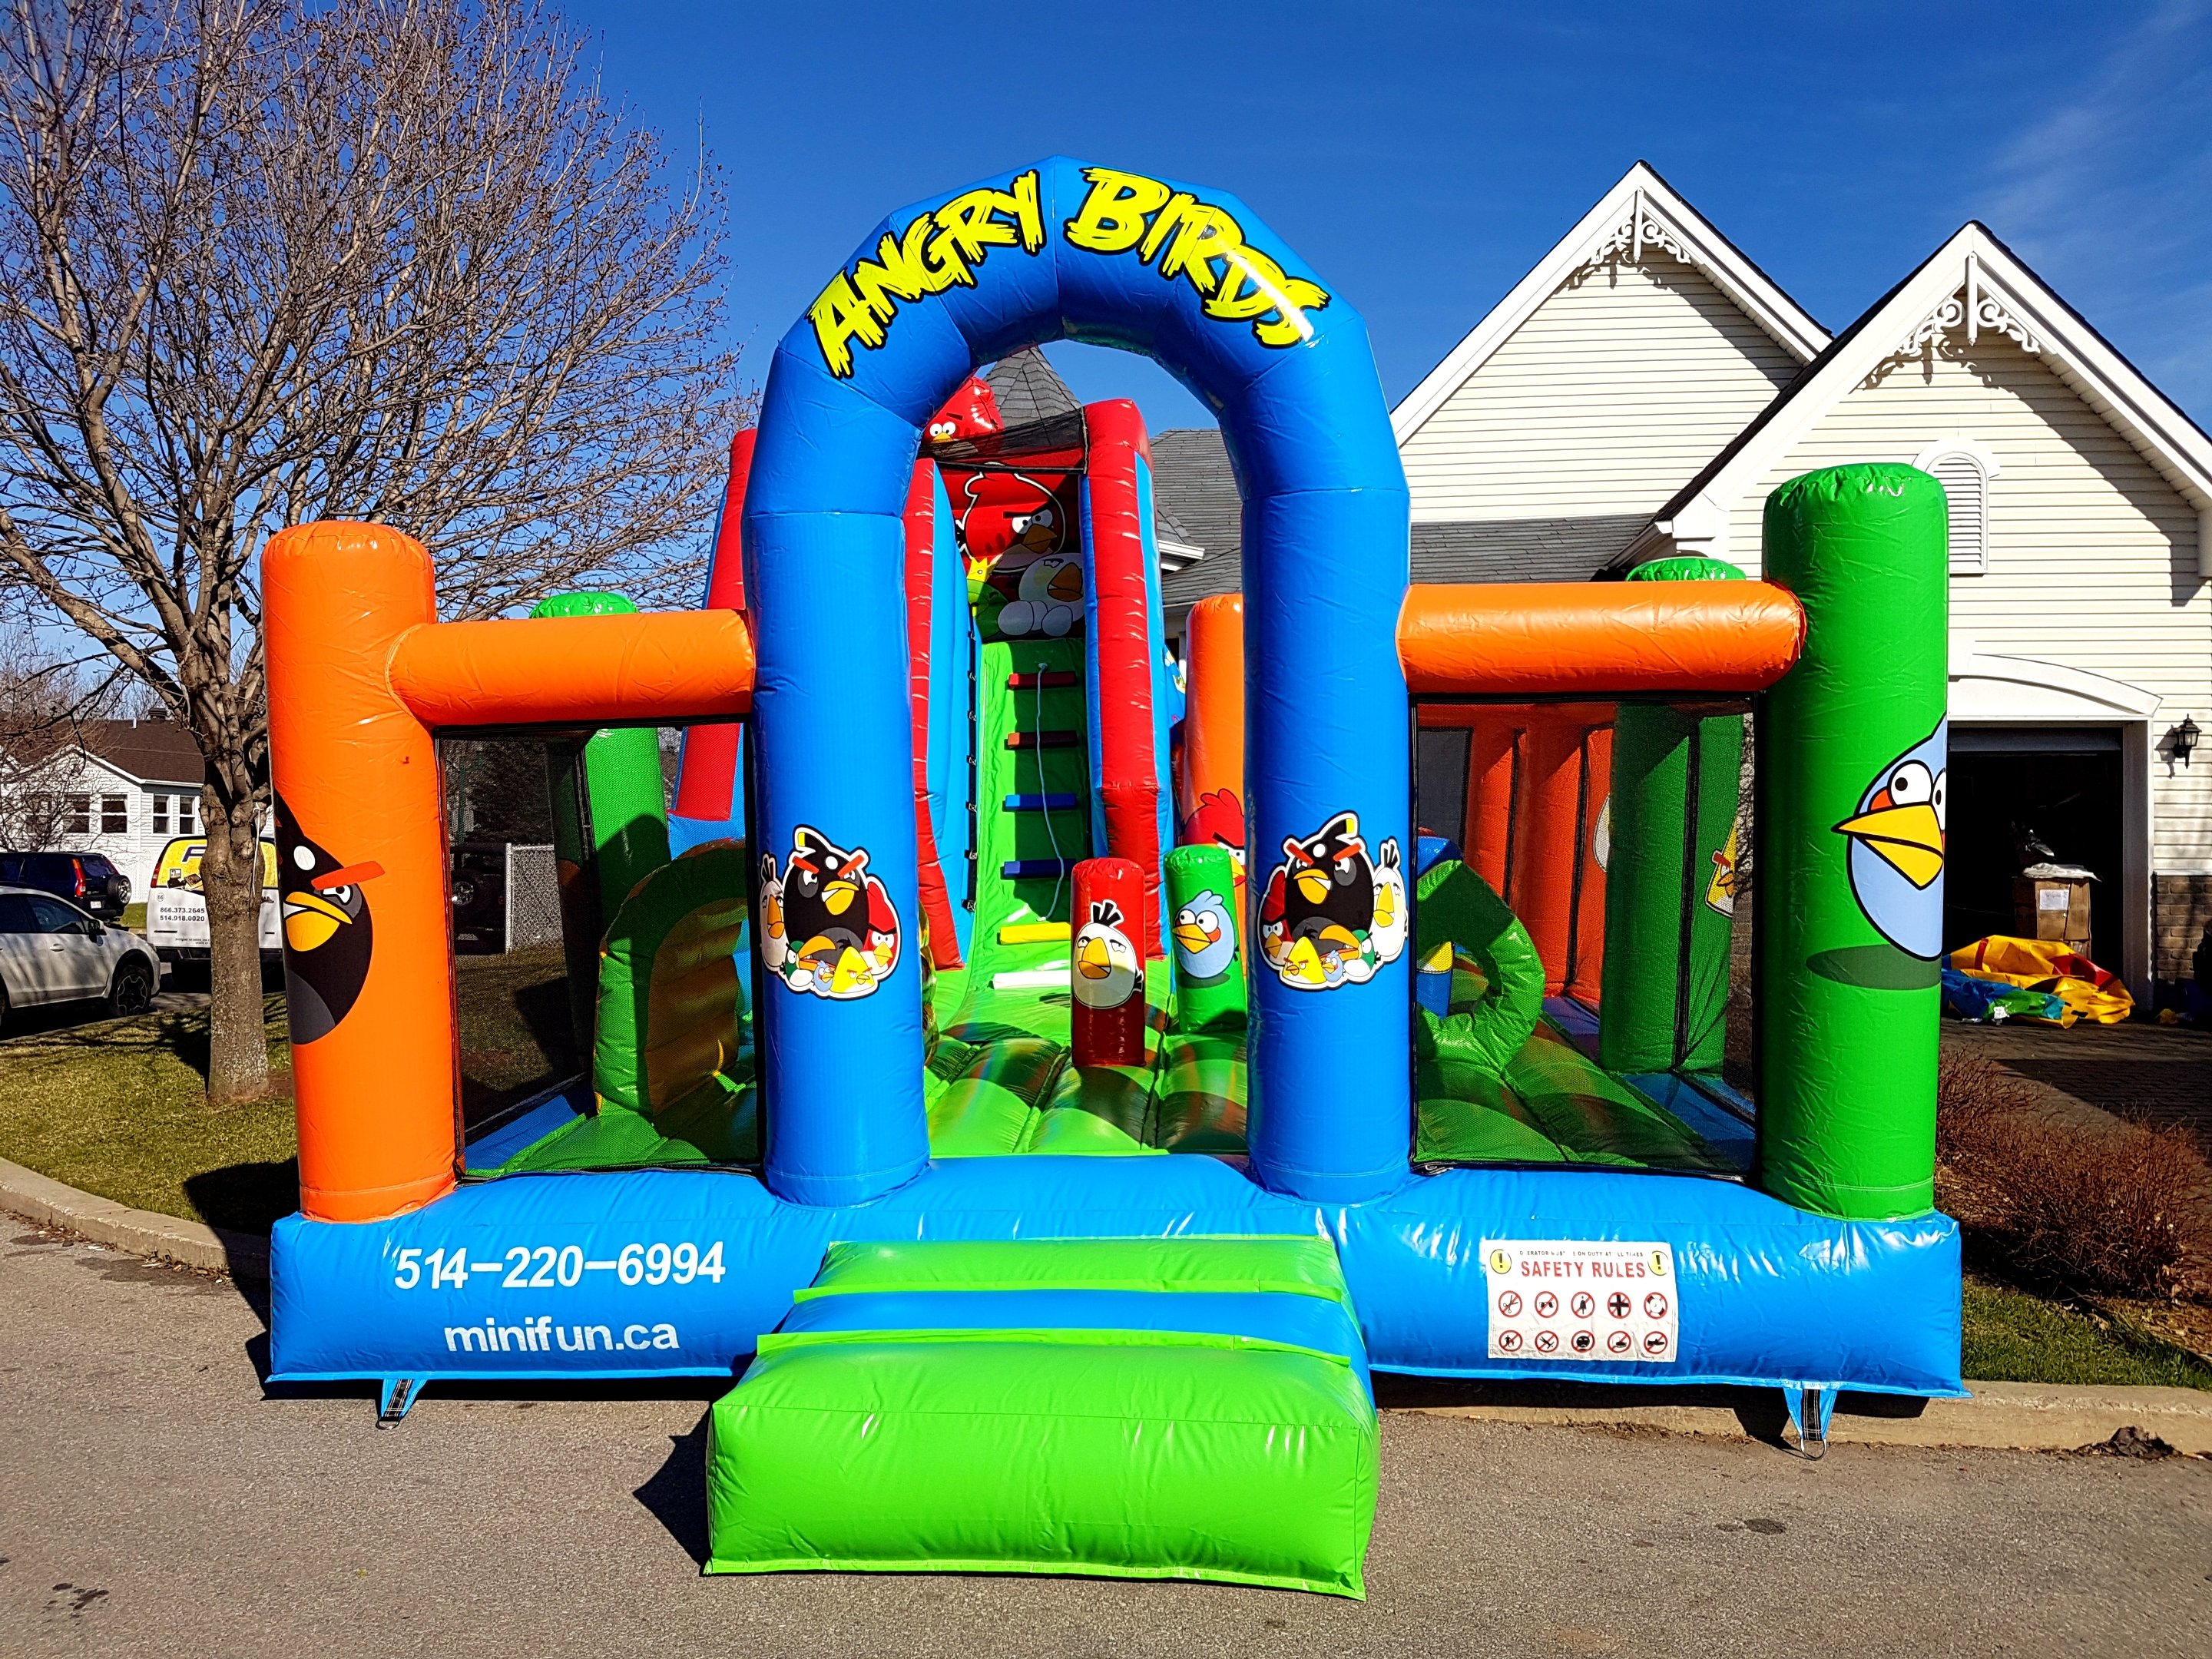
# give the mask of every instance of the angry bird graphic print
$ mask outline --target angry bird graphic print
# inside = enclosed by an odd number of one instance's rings
[[[868,854],[865,848],[843,848],[811,825],[794,828],[792,851],[779,872],[774,855],[763,855],[761,874],[761,949],[763,965],[792,991],[842,1001],[867,996],[896,969],[900,946],[899,919],[882,881],[867,872]]]
[[[1213,845],[1226,848],[1237,859],[1241,872],[1244,857],[1245,819],[1243,805],[1235,792],[1224,789],[1203,793],[1183,826],[1182,842]]]
[[[1261,904],[1260,937],[1262,957],[1285,982],[1294,988],[1319,991],[1364,982],[1405,949],[1409,915],[1399,846],[1394,837],[1370,853],[1353,811],[1339,812],[1310,836],[1285,838],[1282,860],[1270,874]]]
[[[294,1043],[309,1044],[332,1031],[352,1009],[368,977],[374,949],[374,927],[363,884],[385,873],[375,861],[345,864],[308,837],[281,794],[275,800],[278,871],[277,891],[284,942],[289,1024]]]
[[[1129,1001],[1142,981],[1142,968],[1134,946],[1125,930],[1125,919],[1119,905],[1109,898],[1091,903],[1087,921],[1072,939],[1071,988],[1075,1000],[1086,1008],[1104,1010],[1120,1007]]]
[[[1210,889],[1201,891],[1177,912],[1171,932],[1182,985],[1194,988],[1219,984],[1228,978],[1236,964],[1237,940],[1233,909],[1229,901]]]
[[[1855,896],[1867,919],[1884,938],[1912,957],[1932,961],[1942,955],[1942,883],[1945,862],[1948,778],[1948,722],[1940,722],[1929,737],[1889,763],[1863,793],[1856,811],[1833,827],[1849,839],[1848,869]]]
[[[969,376],[930,419],[925,434],[933,447],[987,436],[1004,430],[1004,422],[991,386],[979,376]]]

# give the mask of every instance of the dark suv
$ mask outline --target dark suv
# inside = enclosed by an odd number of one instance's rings
[[[0,852],[0,883],[43,890],[69,900],[102,920],[119,921],[131,896],[131,883],[104,854],[93,853],[29,852]]]

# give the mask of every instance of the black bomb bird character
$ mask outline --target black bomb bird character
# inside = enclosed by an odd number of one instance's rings
[[[899,949],[899,919],[882,881],[867,872],[868,853],[864,847],[844,848],[810,825],[795,826],[792,850],[780,872],[771,854],[762,860],[763,962],[790,989],[832,1000],[853,1000],[867,995],[895,969]]]
[[[1310,836],[1286,837],[1282,843],[1284,858],[1270,875],[1260,909],[1262,955],[1285,983],[1297,989],[1326,990],[1344,983],[1363,983],[1402,952],[1407,937],[1408,910],[1399,847],[1395,838],[1387,839],[1370,854],[1354,811],[1339,812]]]
[[[289,1020],[292,1042],[304,1046],[334,1030],[353,1008],[368,976],[373,954],[374,927],[363,884],[385,873],[374,860],[345,864],[307,836],[289,805],[280,795],[275,802],[278,866],[278,893],[284,942]]]

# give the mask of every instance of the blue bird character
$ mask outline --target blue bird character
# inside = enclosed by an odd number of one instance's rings
[[[1201,892],[1179,911],[1171,933],[1176,946],[1182,985],[1204,988],[1224,980],[1234,965],[1237,943],[1230,908],[1222,897],[1210,889]]]
[[[1948,722],[1940,722],[1929,737],[1889,763],[1865,790],[1856,813],[1833,827],[1850,839],[1849,869],[1855,896],[1868,921],[1889,941],[1913,957],[1932,961],[1942,955],[1942,902],[1948,771]]]

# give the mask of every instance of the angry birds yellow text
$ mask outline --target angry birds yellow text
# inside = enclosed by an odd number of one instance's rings
[[[993,247],[1018,246],[1033,256],[1045,245],[1038,173],[1033,169],[1014,177],[1007,191],[985,187],[963,192],[913,221],[901,234],[882,236],[874,258],[856,260],[851,272],[839,271],[810,307],[808,314],[826,367],[838,378],[850,377],[854,367],[852,342],[874,350],[883,346],[899,304],[976,283],[975,271]]]
[[[1257,340],[1270,347],[1286,347],[1312,336],[1314,327],[1305,314],[1327,306],[1330,295],[1315,283],[1287,275],[1275,259],[1248,245],[1241,223],[1227,210],[1143,175],[1104,167],[1087,167],[1083,176],[1091,188],[1063,231],[1070,246],[1104,255],[1136,250],[1139,261],[1153,264],[1163,279],[1185,278],[1204,300],[1204,314],[1219,320],[1250,320]]]

